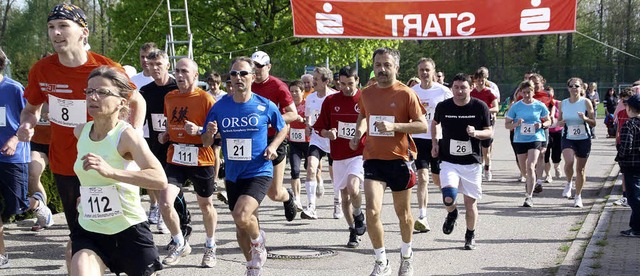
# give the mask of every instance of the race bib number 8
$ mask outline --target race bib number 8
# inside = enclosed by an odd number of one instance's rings
[[[162,132],[166,131],[166,126],[167,120],[164,114],[151,114],[152,126],[154,131],[158,132]]]
[[[61,126],[70,127],[74,127],[80,124],[87,122],[87,115],[86,100],[71,100],[59,98],[49,94],[49,113],[50,121],[57,124]]]
[[[0,108],[0,127],[5,127],[6,125],[6,108],[7,107],[3,106],[1,107]]]
[[[251,139],[227,139],[227,155],[229,160],[240,161],[251,161],[252,148]]]
[[[356,127],[356,123],[347,123],[339,121],[338,122],[338,130],[337,128],[339,138],[350,139],[352,139],[355,135]]]
[[[112,186],[94,187],[80,187],[81,197],[81,202],[83,210],[83,218],[88,219],[106,219],[115,217],[123,214],[120,199],[116,188],[113,184]]]
[[[523,123],[520,127],[520,134],[523,135],[534,135],[535,133],[535,128],[534,124],[525,124]]]
[[[450,141],[450,154],[454,156],[463,156],[472,154],[473,149],[472,148],[471,141],[469,140],[465,141],[461,141],[452,139]]]
[[[393,123],[395,122],[395,118],[394,116],[374,115],[370,115],[369,118],[368,122],[369,126],[369,135],[372,136],[391,137],[395,136],[395,132],[383,132],[378,129],[375,125],[376,121],[377,122],[383,121]]]
[[[173,144],[174,150],[172,162],[183,165],[190,166],[198,166],[198,158],[199,148],[194,146],[189,145],[185,145]]]
[[[289,137],[289,141],[294,142],[306,142],[305,131],[305,129],[297,129],[291,128],[290,130]]]
[[[567,137],[578,137],[582,136],[586,134],[586,130],[584,125],[570,125],[572,126],[568,126],[568,130]]]

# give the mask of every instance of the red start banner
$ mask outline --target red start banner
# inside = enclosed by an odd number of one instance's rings
[[[293,17],[294,35],[300,37],[370,38],[375,39],[451,39],[516,36],[576,32],[576,22],[577,0],[323,0],[291,0]]]

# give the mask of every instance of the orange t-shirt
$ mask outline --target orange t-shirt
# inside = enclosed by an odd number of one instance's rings
[[[51,129],[50,125],[45,125],[40,123],[35,126],[34,130],[34,134],[31,140],[33,142],[38,144],[49,145],[51,140]]]
[[[87,63],[77,67],[68,67],[60,64],[57,53],[44,58],[35,63],[30,70],[28,77],[28,84],[25,90],[25,98],[32,105],[39,105],[45,102],[49,103],[49,114],[51,125],[51,136],[49,158],[51,171],[57,174],[71,176],[75,175],[73,167],[77,153],[77,140],[73,134],[73,130],[75,126],[93,119],[87,114],[86,105],[86,98],[83,91],[87,86],[87,80],[91,71],[100,66],[104,65],[115,66],[121,68],[119,64],[104,56],[88,51]]]
[[[189,136],[184,129],[186,120],[195,123],[196,125],[203,126],[209,111],[216,101],[210,94],[200,88],[196,88],[195,90],[189,93],[180,93],[177,89],[166,94],[164,101],[164,114],[167,119],[167,124],[166,128],[169,136],[170,145],[167,152],[167,162],[176,165],[185,165],[185,163],[174,162],[174,158],[179,158],[180,152],[174,156],[174,149],[177,144],[199,145],[197,157],[197,166],[213,166],[215,159],[214,153],[212,147],[202,147],[201,135]],[[186,155],[190,152],[186,151],[183,154],[184,162],[195,162],[195,159],[192,161]]]
[[[362,90],[362,94],[359,101],[360,113],[364,115],[367,120],[367,137],[363,154],[363,158],[366,160],[372,159],[391,160],[401,159],[407,161],[409,160],[409,149],[414,157],[416,156],[416,147],[412,139],[409,139],[408,134],[396,131],[395,133],[384,132],[380,133],[371,125],[376,121],[389,121],[393,120],[394,123],[407,123],[418,119],[425,116],[426,111],[420,102],[416,94],[412,89],[397,80],[391,87],[385,88],[380,88],[376,85],[370,86]]]

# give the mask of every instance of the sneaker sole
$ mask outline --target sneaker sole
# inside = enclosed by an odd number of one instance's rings
[[[432,230],[425,225],[424,224],[420,224],[416,222],[415,224],[414,222],[414,230],[419,232],[421,233],[425,233],[430,231]]]
[[[301,215],[301,219],[313,220],[317,220],[318,219],[317,217],[313,217],[306,214],[307,213],[302,212]]]
[[[218,200],[219,200],[225,204],[229,205],[228,204],[228,199],[220,192],[218,192],[216,196]]]

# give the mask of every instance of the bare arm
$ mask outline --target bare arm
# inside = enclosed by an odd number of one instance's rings
[[[437,137],[439,136],[438,124],[439,124],[436,120],[432,120],[430,128],[431,128],[432,146],[432,151],[431,153],[432,157],[438,157],[439,153],[439,146]]]
[[[351,140],[349,144],[349,146],[352,150],[356,150],[362,137],[367,131],[368,126],[367,124],[367,120],[363,114],[361,112],[358,117],[356,124],[356,130],[354,136]]]
[[[29,142],[34,134],[34,128],[38,121],[40,117],[41,113],[42,104],[36,105],[31,105],[28,101],[25,107],[21,112],[20,119],[20,127],[18,128],[17,135],[20,141],[25,142]]]
[[[264,157],[269,160],[274,160],[277,156],[277,149],[287,136],[289,129],[289,125],[284,125],[286,126],[279,131],[278,131],[275,136],[271,143],[268,145],[264,153]]]
[[[282,116],[286,124],[287,123],[288,124],[298,119],[298,115],[295,103],[293,103],[286,107],[285,108],[285,112]]]
[[[426,133],[428,129],[425,116],[419,116],[417,119],[408,123],[393,123],[381,121],[375,123],[377,128],[381,131],[386,132],[396,131],[410,134],[421,133]]]
[[[131,125],[136,129],[140,129],[143,127],[145,118],[146,110],[146,103],[144,99],[138,90],[134,90],[130,98],[130,107],[131,109],[130,120]]]
[[[498,99],[494,99],[492,103],[492,105],[493,107],[489,109],[489,111],[493,116],[493,114],[497,114],[499,111],[499,104]]]
[[[203,143],[203,147],[208,147],[212,145],[214,141],[214,137],[217,131],[218,131],[217,126],[217,122],[215,121],[214,121],[207,123],[206,130],[201,136]]]

